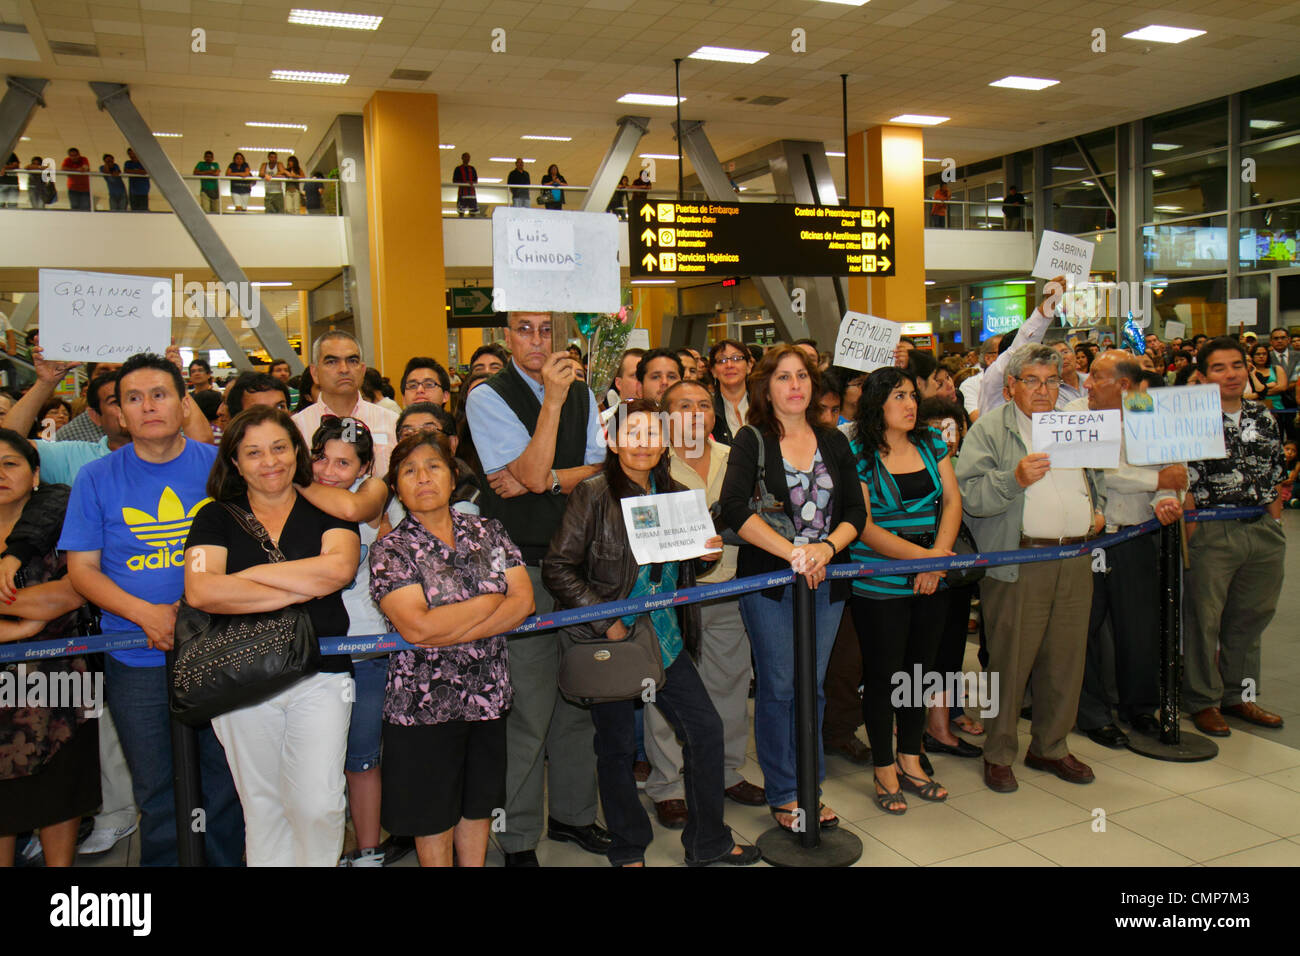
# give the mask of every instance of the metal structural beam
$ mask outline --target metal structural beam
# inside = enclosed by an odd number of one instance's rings
[[[648,131],[650,121],[649,117],[623,116],[617,122],[617,131],[611,144],[602,160],[586,194],[581,210],[585,212],[604,212],[617,187],[620,180],[641,139]]]
[[[1112,192],[1107,186],[1097,164],[1086,146],[1079,137],[1073,137],[1072,141],[1084,162],[1090,175],[1096,183],[1099,190],[1110,207],[1112,213],[1118,216],[1118,211],[1115,197]]]
[[[249,279],[220,238],[179,173],[168,158],[131,100],[125,84],[92,82],[88,83],[97,98],[99,108],[109,113],[213,271],[221,283],[237,283],[236,288],[248,288]],[[259,297],[256,315],[245,318],[261,345],[273,356],[286,358],[295,374],[304,370],[301,362]],[[204,319],[234,364],[241,370],[252,370],[252,364],[223,318],[209,316],[205,308]]]
[[[673,124],[681,143],[684,154],[690,161],[702,188],[708,198],[715,201],[737,201],[729,176],[722,167],[700,121],[684,121],[679,129]],[[809,336],[808,327],[803,318],[793,310],[790,294],[781,278],[770,276],[753,276],[754,281],[772,316],[778,335],[787,342]],[[667,338],[672,342],[677,333],[670,329]]]
[[[49,81],[44,78],[6,77],[7,90],[0,103],[0,151],[6,157],[15,151],[16,146],[37,106],[44,107],[43,91]]]

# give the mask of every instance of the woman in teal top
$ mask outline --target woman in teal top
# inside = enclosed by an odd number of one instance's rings
[[[903,788],[929,801],[946,800],[947,790],[929,778],[920,765],[921,739],[925,723],[924,695],[932,686],[927,676],[933,667],[939,639],[946,617],[948,596],[940,571],[910,575],[880,575],[855,579],[850,607],[861,647],[864,673],[863,713],[873,757],[877,803],[888,813],[901,814],[907,809]],[[868,563],[949,556],[960,526],[962,503],[944,438],[919,420],[916,380],[905,370],[883,367],[867,377],[859,404],[853,446],[868,512],[866,527],[850,551],[854,561]],[[897,763],[894,759],[894,720],[897,724]]]

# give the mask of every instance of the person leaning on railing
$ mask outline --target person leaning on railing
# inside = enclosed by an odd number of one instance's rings
[[[370,594],[401,637],[417,648],[395,651],[390,659],[383,711],[382,822],[391,833],[413,834],[421,866],[451,866],[454,858],[460,866],[483,866],[493,816],[506,802],[506,715],[514,696],[508,669],[505,632],[517,627],[534,609],[533,589],[520,553],[497,520],[455,512],[449,505],[456,479],[454,459],[444,435],[421,431],[402,439],[393,450],[386,482],[405,510],[407,516],[370,550]]]
[[[667,450],[655,402],[637,398],[620,407],[602,472],[581,482],[569,496],[565,512],[542,566],[542,578],[560,608],[576,608],[694,587],[696,566],[690,561],[673,561],[638,565],[629,544],[621,507],[624,498],[685,490],[670,477]],[[682,839],[688,865],[706,865],[717,861],[745,866],[761,859],[756,847],[738,847],[724,821],[723,725],[691,658],[699,653],[700,609],[697,604],[650,611],[648,621],[632,615],[572,626],[582,639],[626,640],[634,627],[650,626],[656,635],[665,678],[650,700],[688,745],[684,750],[687,817]],[[644,866],[645,849],[654,838],[649,819],[639,800],[633,768],[635,753],[635,699],[600,702],[591,706],[600,794],[613,843],[606,853],[612,866]],[[721,549],[720,537],[709,542]]]
[[[253,185],[251,181],[252,174],[243,152],[235,152],[225,174],[236,179],[231,184],[231,195],[232,203],[236,211],[246,212],[248,208],[249,198]]]
[[[258,404],[239,414],[224,434],[206,487],[211,500],[196,513],[185,546],[185,598],[192,607],[217,615],[252,614],[303,605],[318,637],[347,633],[348,619],[341,592],[356,576],[360,546],[356,524],[325,514],[294,488],[313,481],[308,449],[300,431],[283,410]],[[212,727],[225,752],[244,812],[247,835],[246,858],[249,866],[336,866],[342,849],[345,823],[344,760],[354,687],[347,655],[322,656],[318,672],[305,677],[267,699],[213,718]],[[286,560],[272,563],[266,544],[247,530],[232,508],[259,522]]]

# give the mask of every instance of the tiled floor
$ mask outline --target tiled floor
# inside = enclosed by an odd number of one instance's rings
[[[883,814],[872,798],[871,770],[834,756],[828,758],[823,798],[864,845],[858,866],[1197,866],[1234,865],[1300,866],[1300,629],[1294,625],[1300,614],[1300,513],[1288,511],[1284,518],[1291,544],[1287,557],[1287,579],[1274,622],[1265,636],[1260,704],[1287,717],[1287,727],[1273,732],[1229,718],[1233,735],[1216,741],[1221,751],[1213,761],[1173,764],[1099,746],[1080,734],[1071,735],[1071,751],[1094,768],[1097,781],[1082,787],[1016,764],[1020,790],[1012,794],[994,794],[982,785],[982,761],[935,755],[935,777],[951,791],[945,804],[927,804],[913,797],[905,816]],[[774,825],[766,810],[727,803],[726,819],[739,838],[751,842]],[[542,840],[537,853],[543,866],[604,866],[604,861],[572,845]],[[646,855],[650,866],[683,865],[680,833],[654,825],[655,838]],[[123,842],[95,865],[133,865],[138,857],[137,838]],[[752,750],[744,772],[748,780],[761,785],[761,774],[753,758]],[[1028,742],[1028,721],[1021,721],[1021,755]],[[501,854],[492,848],[488,865],[501,865]],[[399,865],[414,865],[413,855]]]

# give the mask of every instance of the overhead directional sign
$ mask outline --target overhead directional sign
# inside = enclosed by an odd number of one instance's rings
[[[470,318],[491,317],[494,313],[492,306],[492,288],[468,287],[470,288],[451,288],[450,293],[451,316],[455,318]]]
[[[896,268],[894,257],[894,209],[890,207],[836,207],[790,204],[634,200],[630,218],[630,270],[632,277],[669,276],[797,275],[802,276],[894,276]]]

